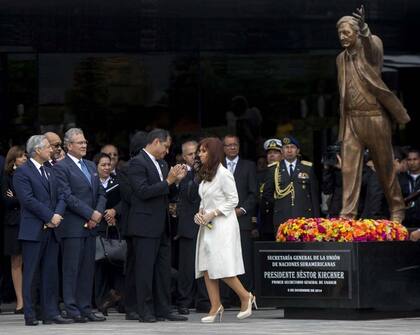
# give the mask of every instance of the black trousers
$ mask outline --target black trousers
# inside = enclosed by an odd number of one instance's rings
[[[245,288],[249,291],[254,291],[254,263],[253,259],[254,255],[253,256],[254,241],[251,234],[251,230],[240,230],[241,242],[242,254],[244,265],[245,270],[245,274],[239,276],[239,278]]]
[[[140,317],[155,316],[167,316],[170,312],[170,295],[171,273],[170,244],[169,236],[163,232],[160,238],[137,237],[133,237],[135,256],[135,265],[136,291],[138,307],[138,312]]]
[[[180,237],[178,241],[179,241],[179,256],[178,273],[177,294],[178,292],[177,304],[179,307],[183,307],[188,308],[193,304],[196,290],[195,269],[195,262],[196,240],[190,238]]]
[[[125,290],[126,294],[124,296],[124,305],[126,314],[135,312],[136,314],[138,311],[137,299],[136,290],[136,281],[135,272],[136,266],[135,259],[136,261],[134,245],[132,237],[125,237],[127,244],[127,257],[125,267]]]

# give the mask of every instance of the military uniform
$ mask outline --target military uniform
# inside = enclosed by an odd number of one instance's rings
[[[275,240],[275,234],[273,234],[274,229],[273,222],[273,209],[272,202],[268,202],[263,199],[263,195],[264,187],[266,181],[270,173],[270,168],[268,167],[257,174],[257,179],[259,191],[258,194],[258,206],[257,211],[258,215],[257,219],[258,223],[257,224],[259,232],[260,240],[265,241],[271,241]],[[282,143],[281,140],[275,138],[273,139],[269,139],[264,142],[264,149],[267,153],[270,150],[277,150],[281,152]]]
[[[271,206],[273,209],[273,229],[276,234],[279,225],[291,218],[304,217],[320,217],[320,212],[318,188],[318,184],[312,168],[312,163],[305,161],[297,161],[296,166],[291,177],[287,170],[285,160],[270,165],[262,196],[265,212],[269,213]]]

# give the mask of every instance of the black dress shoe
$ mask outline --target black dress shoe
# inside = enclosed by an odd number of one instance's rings
[[[71,319],[76,323],[86,323],[87,321],[87,320],[84,316],[78,315],[77,316],[71,317],[68,318]]]
[[[84,316],[88,321],[95,322],[105,321],[106,319],[105,317],[96,315],[96,314],[92,312],[92,313],[85,315]]]
[[[24,312],[23,307],[19,309],[15,309],[14,311],[14,314],[23,314]]]
[[[139,322],[149,323],[153,323],[157,322],[157,319],[153,316],[149,315],[151,316],[140,317],[138,318]]]
[[[180,315],[169,313],[171,314],[164,315],[166,316],[161,316],[157,317],[157,320],[160,321],[166,321],[164,320],[173,321],[187,321],[188,319],[187,317]]]
[[[134,312],[129,312],[131,313],[127,313],[125,317],[126,320],[139,320],[139,316],[138,313]]]
[[[178,307],[178,313],[182,315],[189,315],[190,313],[189,309],[185,307]]]
[[[39,324],[38,320],[34,319],[29,319],[25,320],[25,325],[28,326],[37,326]]]
[[[76,322],[72,319],[68,319],[64,318],[60,315],[58,315],[50,319],[43,320],[43,324],[70,324]]]

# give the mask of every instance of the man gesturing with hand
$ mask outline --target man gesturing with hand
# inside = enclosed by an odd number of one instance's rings
[[[171,270],[169,210],[169,203],[168,199],[171,189],[185,177],[187,170],[184,165],[176,165],[169,170],[164,158],[168,152],[171,144],[171,138],[168,131],[161,129],[156,129],[147,134],[147,146],[135,157],[130,161],[128,175],[132,190],[131,204],[128,222],[128,235],[132,237],[134,246],[136,275],[136,289],[139,319],[140,322],[155,322],[160,320],[179,321],[186,321],[187,317],[170,313],[170,292]]]

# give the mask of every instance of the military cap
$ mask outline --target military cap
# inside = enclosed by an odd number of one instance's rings
[[[264,142],[264,150],[268,151],[269,150],[278,150],[280,151],[282,147],[282,142],[278,139],[269,139]]]
[[[294,137],[290,136],[285,136],[282,140],[283,145],[293,144],[294,145],[299,148],[299,143]]]

